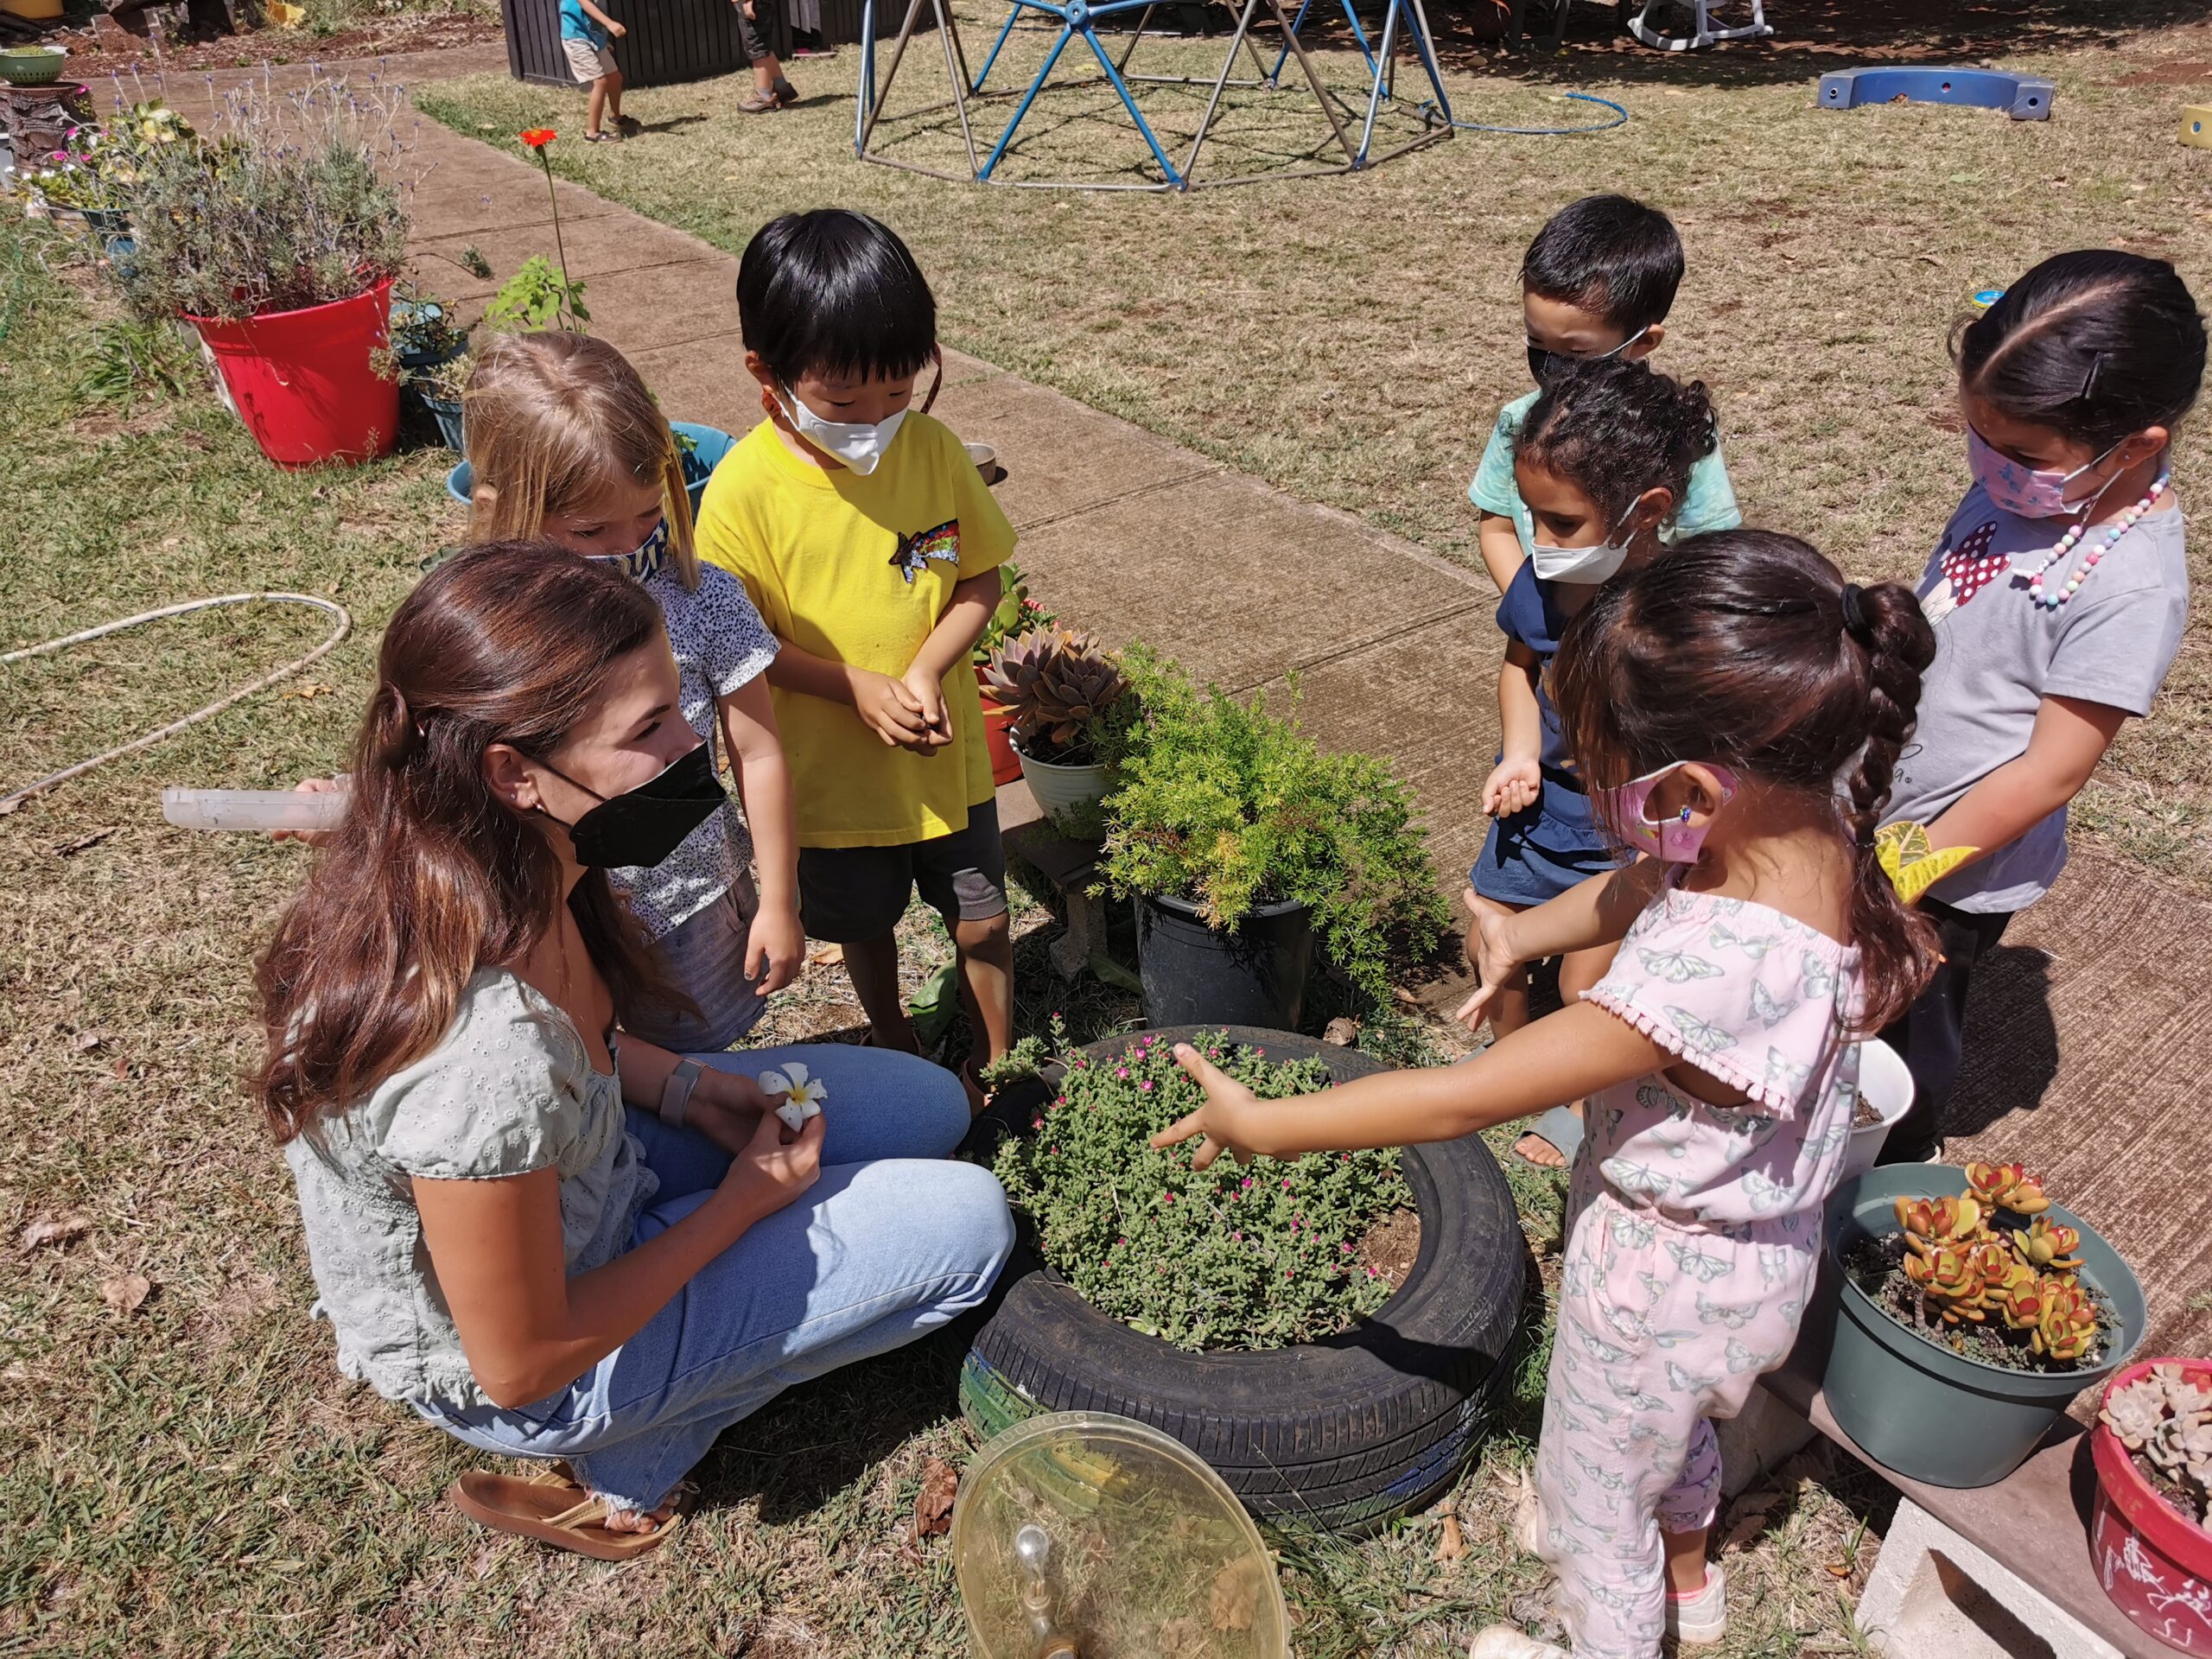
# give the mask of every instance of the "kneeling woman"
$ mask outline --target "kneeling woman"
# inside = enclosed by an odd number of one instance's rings
[[[296,1179],[321,1306],[336,1329],[340,1367],[480,1450],[564,1462],[556,1481],[471,1474],[454,1495],[477,1519],[608,1559],[650,1548],[673,1512],[680,1484],[721,1431],[797,1382],[907,1342],[980,1302],[1004,1263],[1013,1235],[1002,1192],[985,1171],[944,1160],[969,1122],[959,1082],[915,1057],[841,1046],[712,1057],[754,1074],[799,1057],[827,1089],[822,1113],[793,1135],[751,1076],[683,1065],[673,1053],[614,1034],[623,1014],[667,995],[602,869],[656,863],[721,800],[706,753],[677,709],[677,673],[652,598],[619,572],[540,544],[474,549],[439,568],[400,606],[382,640],[378,684],[356,746],[351,804],[259,967],[270,1049],[258,1095]]]

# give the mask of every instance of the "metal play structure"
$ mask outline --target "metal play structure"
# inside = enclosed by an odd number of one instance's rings
[[[1219,72],[1211,78],[1131,73],[1128,68],[1159,0],[1013,0],[987,57],[972,75],[950,0],[909,0],[886,69],[877,79],[876,0],[865,0],[855,135],[859,158],[955,181],[1018,185],[1024,188],[1162,192],[1347,173],[1378,164],[1452,136],[1452,118],[1422,0],[1384,0],[1378,38],[1371,39],[1350,0],[1337,0],[1365,67],[1361,86],[1350,100],[1326,84],[1300,35],[1316,0],[1300,0],[1294,18],[1281,0],[1218,1],[1236,21]],[[998,175],[1041,93],[1102,85],[1109,86],[1160,175],[1155,181],[1011,180]],[[1283,70],[1294,57],[1302,81],[1328,122],[1319,149],[1340,154],[1318,164],[1215,179],[1197,177],[1200,157],[1229,89],[1284,92]],[[965,174],[930,167],[873,149],[893,85],[918,33],[932,28],[938,36],[953,96],[949,100],[898,113],[897,121],[955,110],[969,165]],[[1210,87],[1205,111],[1178,164],[1132,89],[1148,85]],[[1041,66],[1026,86],[986,90],[993,70],[1024,15],[1057,29]],[[1421,130],[1389,149],[1376,149],[1378,123],[1395,99],[1395,68],[1401,50],[1409,54],[1426,80],[1428,97],[1412,110]],[[1065,54],[1077,43],[1099,68],[1097,75],[1053,80]],[[1100,39],[1097,27],[1133,13],[1136,22],[1116,57]],[[1011,99],[1013,111],[995,137],[977,132],[979,117]],[[1281,37],[1270,68],[1255,23],[1272,24]],[[1249,56],[1251,75],[1236,78],[1241,58]]]

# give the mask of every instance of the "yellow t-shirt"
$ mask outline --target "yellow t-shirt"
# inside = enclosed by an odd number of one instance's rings
[[[736,575],[778,639],[825,658],[901,677],[948,606],[957,582],[994,569],[1011,555],[1015,534],[959,442],[944,424],[918,411],[909,414],[873,474],[820,467],[796,456],[766,421],[739,442],[716,468],[705,491],[696,531],[700,556]],[[887,746],[849,705],[772,686],[772,698],[793,779],[800,846],[828,848],[904,845],[964,829],[969,809],[994,793],[976,676],[964,655],[942,683],[955,741],[928,756]]]

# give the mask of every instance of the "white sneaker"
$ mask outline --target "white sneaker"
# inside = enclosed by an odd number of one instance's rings
[[[1524,1470],[1517,1475],[1517,1488],[1513,1522],[1513,1535],[1522,1552],[1531,1556],[1539,1555],[1544,1535],[1544,1523],[1540,1499],[1529,1475]]]
[[[1696,1646],[1713,1645],[1723,1640],[1726,1630],[1726,1578],[1719,1561],[1707,1562],[1705,1586],[1695,1595],[1679,1599],[1670,1591],[1666,1599],[1666,1630],[1682,1644]]]
[[[1469,1650],[1468,1659],[1571,1659],[1567,1649],[1529,1637],[1518,1629],[1509,1625],[1494,1625],[1484,1630],[1475,1637]]]

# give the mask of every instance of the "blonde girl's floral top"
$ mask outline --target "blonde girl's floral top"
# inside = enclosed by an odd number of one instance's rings
[[[1858,950],[1762,904],[1667,887],[1630,926],[1605,977],[1586,995],[1693,1066],[1750,1097],[1739,1106],[1720,1107],[1700,1099],[1656,1071],[1592,1096],[1584,1157],[1624,1201],[1675,1222],[1719,1227],[1785,1220],[1789,1231],[1807,1215],[1816,1237],[1821,1208],[1836,1183],[1856,1107],[1858,1047],[1847,1034],[1862,995]]]
[[[565,1267],[571,1277],[603,1265],[630,1245],[634,1218],[658,1186],[637,1141],[627,1134],[618,1077],[597,1072],[575,1027],[557,1007],[505,969],[485,969],[472,978],[447,1039],[427,1057],[392,1075],[362,1101],[285,1145],[284,1153],[295,1177],[319,1300],[313,1312],[335,1327],[340,1370],[393,1400],[468,1408],[490,1404],[471,1373],[426,1247],[412,1194],[413,1179],[498,1179],[550,1167],[557,1172]]]

